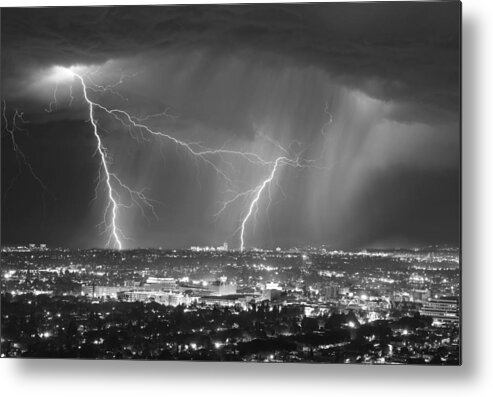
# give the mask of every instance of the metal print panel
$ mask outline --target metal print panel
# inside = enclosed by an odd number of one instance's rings
[[[1,216],[1,357],[14,357],[336,363],[460,365],[460,51],[461,3],[451,2],[416,2],[25,8],[1,9],[2,115]]]

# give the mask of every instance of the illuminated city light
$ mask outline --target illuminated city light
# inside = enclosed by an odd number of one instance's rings
[[[30,276],[40,281],[37,292],[43,291],[46,297],[36,298],[36,302],[54,300],[41,309],[43,314],[38,330],[31,338],[42,338],[37,343],[60,343],[66,329],[60,320],[65,318],[57,303],[58,296],[47,290],[46,286],[57,284],[55,280],[68,270],[85,284],[80,291],[69,293],[65,299],[77,301],[83,313],[78,313],[78,347],[88,342],[100,357],[108,357],[104,343],[109,331],[128,326],[127,313],[122,321],[122,307],[130,302],[141,302],[146,308],[142,314],[135,313],[133,319],[150,315],[160,324],[167,324],[174,309],[193,322],[204,315],[207,320],[190,329],[184,328],[176,330],[176,335],[208,335],[229,330],[240,330],[239,317],[255,316],[258,309],[278,320],[265,325],[271,334],[276,328],[278,335],[289,338],[298,332],[283,324],[283,310],[296,310],[292,321],[297,321],[301,334],[310,333],[309,325],[316,332],[332,316],[353,309],[356,320],[343,313],[345,320],[339,323],[342,330],[358,335],[360,325],[384,322],[393,329],[392,334],[397,340],[389,345],[377,332],[363,337],[373,345],[374,353],[351,355],[350,362],[378,363],[385,356],[385,362],[398,363],[403,357],[398,344],[399,336],[407,342],[410,356],[445,346],[456,346],[458,319],[457,300],[440,298],[435,302],[429,299],[430,289],[418,289],[409,282],[409,275],[398,266],[395,270],[388,270],[386,256],[375,257],[378,263],[364,261],[353,268],[346,267],[347,253],[329,254],[312,249],[308,252],[290,253],[272,250],[254,251],[242,255],[248,262],[242,266],[225,258],[230,254],[223,252],[214,257],[212,266],[208,251],[203,254],[210,272],[216,276],[205,284],[198,276],[196,281],[189,276],[202,256],[193,250],[176,250],[132,253],[124,253],[128,258],[138,258],[139,267],[132,266],[115,274],[110,270],[113,262],[101,266],[101,261],[107,261],[106,251],[39,250],[26,252],[22,250],[8,252],[8,256],[28,255],[30,262],[46,254],[56,261],[30,268]],[[397,319],[394,308],[401,302],[407,302],[407,308],[420,308],[420,319],[427,318],[420,327],[420,334],[426,333],[426,342],[407,339],[412,332],[400,323],[411,318],[404,310]],[[26,292],[32,293],[26,282],[29,274],[21,265],[9,281],[12,289],[20,294],[15,299],[29,304]],[[248,343],[249,335],[244,340],[233,337],[212,341],[212,354],[226,353],[237,355],[242,353],[237,350],[238,343]],[[171,351],[176,348],[191,358],[198,358],[207,348],[196,341],[176,344],[172,339],[164,345]],[[395,289],[379,281],[382,274],[395,279],[400,290],[389,295],[369,296],[358,288],[363,285],[373,290],[375,283],[389,292]],[[162,273],[162,267],[154,267],[148,263],[151,258],[159,263],[166,262],[171,259],[183,261],[179,273],[172,276]],[[344,282],[334,277],[328,285],[324,270],[336,269],[354,283],[354,287],[341,287]],[[273,266],[271,261],[292,259],[300,261],[303,272],[301,278],[291,267]],[[328,349],[344,349],[349,343],[345,334],[340,341],[321,345],[313,351],[319,354]],[[105,322],[101,336],[87,340],[84,333],[98,324],[90,321]],[[455,261],[449,261],[452,265],[444,270],[451,285],[458,285],[459,274],[452,271]],[[267,271],[269,267],[284,268],[282,282]],[[436,283],[429,286],[434,290],[446,291],[450,286],[443,286],[442,277],[435,277]],[[145,321],[132,325],[145,335],[150,330]],[[228,316],[228,324],[212,321],[215,310],[221,316]],[[283,360],[275,354],[262,356],[264,361]],[[107,282],[114,285],[93,285],[101,280],[101,274],[108,278]],[[130,347],[128,353],[137,358],[143,353]],[[16,317],[5,313],[2,318],[6,322],[13,321]],[[306,267],[313,255],[319,255],[320,263],[314,262]],[[435,274],[436,269],[423,269],[423,275]],[[316,280],[314,284],[306,285],[305,275]],[[19,348],[11,344],[10,354],[17,354]],[[432,362],[433,357],[422,356],[423,362]],[[258,357],[246,355],[243,359],[259,360]],[[149,343],[162,343],[147,336]],[[155,304],[167,307],[163,313]],[[438,341],[427,342],[436,334]],[[146,284],[130,282],[136,278]],[[165,292],[160,289],[168,287],[174,291]],[[314,325],[304,324],[307,320],[314,321]],[[153,331],[158,340],[161,333]],[[73,263],[66,267],[67,258]],[[88,315],[95,312],[94,320]],[[9,268],[3,274],[14,271]],[[249,290],[238,291],[236,287]],[[303,360],[303,352],[298,358]],[[122,283],[121,277],[128,280]],[[296,356],[297,351],[289,353]]]

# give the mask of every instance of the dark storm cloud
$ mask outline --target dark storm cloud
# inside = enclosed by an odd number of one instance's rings
[[[280,5],[182,6],[51,8],[4,9],[2,13],[2,31],[4,75],[8,80],[10,73],[22,72],[22,67],[41,67],[55,64],[102,63],[108,59],[127,57],[170,49],[208,48],[211,56],[238,52],[256,62],[282,64],[282,56],[302,66],[313,64],[327,71],[344,85],[357,88],[376,98],[388,101],[400,101],[407,107],[406,118],[410,118],[413,112],[431,114],[446,111],[457,113],[459,105],[459,30],[460,10],[456,2],[420,3],[379,3]],[[417,102],[421,105],[417,111],[413,107]]]
[[[87,123],[87,104],[81,100],[81,86],[73,85],[74,103],[68,108],[68,86],[59,86],[59,108],[51,114],[44,110],[53,96],[54,81],[47,78],[53,65],[102,65],[94,77],[102,84],[118,81],[120,67],[131,75],[118,89],[129,101],[121,101],[118,96],[90,94],[110,107],[123,107],[133,115],[156,114],[169,107],[179,118],[148,119],[151,126],[188,141],[199,141],[213,148],[224,146],[254,152],[269,160],[279,155],[273,139],[288,147],[306,148],[305,156],[328,168],[321,171],[294,170],[286,167],[279,171],[268,210],[260,204],[258,218],[247,227],[248,246],[264,246],[327,243],[339,246],[391,245],[441,243],[458,244],[460,228],[460,121],[460,4],[456,2],[258,5],[2,9],[2,96],[12,109],[18,106],[27,113],[29,134],[19,133],[19,142],[38,172],[59,199],[42,208],[38,202],[39,188],[25,172],[2,203],[2,229],[4,241],[15,242],[29,240],[82,247],[105,244],[96,227],[106,206],[103,199],[92,201],[99,162],[93,155],[95,143]],[[211,219],[226,196],[224,185],[210,167],[195,161],[167,141],[148,140],[137,144],[120,125],[99,113],[105,144],[112,155],[111,169],[133,187],[151,192],[151,197],[165,204],[157,206],[159,221],[147,223],[137,211],[122,214],[120,224],[134,240],[129,246],[181,247],[198,244],[209,245],[228,241],[231,247],[238,247],[238,235],[233,236],[246,205],[238,201],[218,219]],[[266,169],[235,163],[234,177],[242,189],[250,189],[265,177]],[[16,163],[7,134],[2,137],[2,190],[16,177]]]

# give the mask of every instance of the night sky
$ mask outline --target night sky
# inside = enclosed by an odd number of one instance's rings
[[[92,92],[92,98],[112,108],[118,107],[140,118],[167,110],[167,116],[146,118],[146,124],[187,142],[200,142],[202,146],[252,152],[271,161],[286,151],[316,162],[318,168],[304,169],[281,167],[267,194],[261,198],[256,216],[247,226],[246,246],[267,248],[325,244],[336,248],[375,247],[406,247],[439,244],[458,245],[460,237],[460,2],[427,2],[329,4],[110,7],[1,9],[1,91],[9,121],[15,108],[23,112],[26,122],[14,136],[33,168],[55,198],[45,192],[23,164],[19,167],[9,134],[2,127],[1,168],[2,206],[2,244],[45,243],[51,246],[104,247],[108,237],[100,226],[107,201],[104,187],[96,184],[101,162],[95,154],[96,144],[88,119],[88,105],[83,100],[81,87],[74,80],[71,107],[68,85],[58,85],[56,107],[48,112],[55,84],[50,74],[55,66],[87,68],[95,85],[118,83],[122,71],[125,80],[114,89],[118,94]],[[128,237],[124,248],[143,247],[175,248],[228,243],[231,248],[239,247],[238,230],[249,200],[238,200],[217,217],[213,216],[231,196],[231,191],[214,168],[167,141],[124,129],[117,121],[100,112],[96,114],[105,146],[111,156],[111,170],[134,189],[143,189],[154,202],[157,218],[144,219],[138,207],[122,208],[118,224]],[[239,192],[251,189],[264,180],[271,170],[233,156],[223,159],[211,158],[234,182]]]

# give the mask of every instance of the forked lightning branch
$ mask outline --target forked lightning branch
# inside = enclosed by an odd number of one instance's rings
[[[51,80],[56,81],[52,99],[46,109],[47,114],[56,111],[58,107],[59,84],[65,84],[69,89],[69,106],[74,102],[73,84],[80,84],[82,91],[82,98],[88,109],[90,127],[96,143],[96,151],[100,164],[100,171],[97,178],[96,192],[99,186],[104,186],[106,203],[102,217],[103,233],[107,235],[106,247],[120,250],[125,248],[124,242],[130,238],[123,230],[121,219],[123,212],[132,204],[136,205],[144,218],[150,213],[156,218],[158,217],[153,204],[159,201],[147,197],[145,190],[137,190],[127,185],[122,178],[113,171],[113,161],[108,148],[103,141],[98,113],[101,112],[113,118],[129,131],[136,130],[143,134],[165,140],[187,153],[195,161],[201,161],[215,172],[224,182],[231,197],[223,202],[217,217],[233,203],[240,200],[244,207],[239,216],[239,225],[234,235],[238,234],[240,251],[245,250],[247,227],[263,201],[267,207],[271,204],[270,188],[282,165],[297,168],[319,168],[314,160],[301,159],[299,154],[289,157],[289,151],[276,142],[276,146],[282,150],[283,155],[272,160],[263,158],[256,153],[224,148],[210,148],[198,143],[181,140],[163,131],[155,130],[143,122],[156,115],[141,117],[134,116],[124,109],[107,107],[94,98],[95,94],[105,93],[124,97],[115,89],[125,81],[122,73],[117,83],[105,85],[96,84],[91,76],[96,72],[84,71],[84,67],[67,67],[57,66],[50,69]],[[265,177],[257,185],[244,191],[238,190],[236,181],[226,172],[231,163],[230,158],[238,159],[250,166],[266,168]],[[18,157],[29,169],[32,175],[44,189],[49,190],[34,171],[27,158],[16,143],[15,136],[18,120],[22,118],[22,114],[16,110],[10,127],[5,113],[6,105],[4,104],[3,116],[6,130],[11,137],[13,147]],[[158,115],[169,115],[165,112]]]

